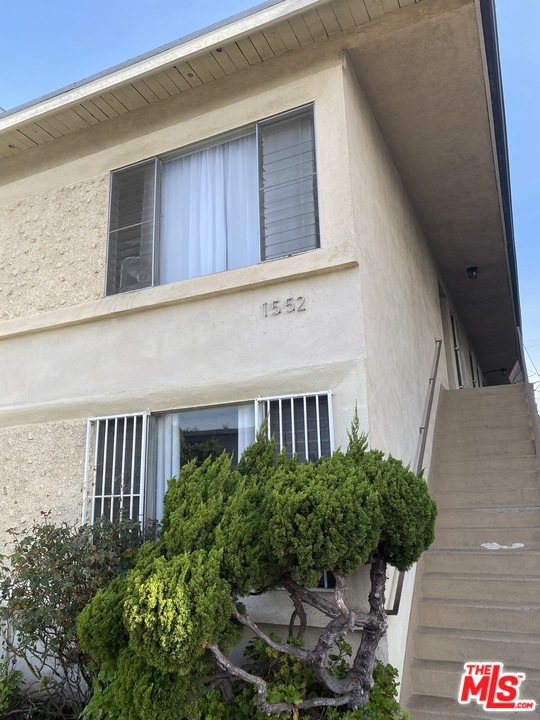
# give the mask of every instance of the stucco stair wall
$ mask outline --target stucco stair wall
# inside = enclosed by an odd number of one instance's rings
[[[540,701],[540,474],[534,449],[532,426],[524,384],[470,390],[442,391],[435,430],[434,453],[429,482],[439,513],[436,524],[435,541],[419,562],[401,701],[415,720],[445,720],[486,718],[492,715],[474,701],[464,706],[457,702],[464,662],[502,662],[506,670],[527,673],[520,689],[520,699]],[[498,719],[536,716],[540,711],[538,706],[534,712],[495,712]]]

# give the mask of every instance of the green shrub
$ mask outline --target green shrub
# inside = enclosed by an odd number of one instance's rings
[[[20,692],[22,688],[24,680],[24,676],[21,671],[10,669],[5,664],[0,667],[0,717],[6,716],[11,709],[16,697]]]
[[[187,718],[221,717],[262,718],[271,713],[284,718],[309,710],[310,716],[362,718],[399,718],[399,707],[386,691],[375,690],[370,701],[377,644],[385,633],[384,590],[387,561],[404,570],[414,563],[432,540],[436,510],[423,480],[398,461],[368,447],[354,422],[347,451],[336,451],[331,457],[301,464],[275,452],[275,444],[260,433],[256,443],[247,449],[235,471],[228,455],[187,463],[169,485],[160,540],[143,547],[128,575],[97,595],[79,618],[79,635],[83,648],[99,662],[108,663],[109,680],[97,686],[88,712],[112,720],[150,720],[167,717],[180,706]],[[246,615],[237,599],[254,589],[259,593],[281,585],[291,594],[303,628],[304,604],[312,605],[329,617],[314,649],[306,650],[292,640],[284,644],[267,637]],[[370,612],[352,614],[344,596],[344,575],[367,563],[371,566]],[[243,625],[250,628],[269,664],[247,670],[230,663],[225,652],[237,641]],[[310,591],[323,570],[331,570],[336,578],[335,604]],[[342,644],[337,656],[330,648],[340,646],[348,632],[363,630],[361,642],[350,665],[345,661]],[[388,675],[377,687],[393,687]],[[339,701],[340,709],[328,707]]]
[[[78,642],[76,625],[78,616],[100,589],[108,587],[113,579],[126,573],[133,565],[143,539],[138,524],[126,520],[116,525],[100,518],[93,526],[72,527],[66,524],[58,526],[49,523],[45,515],[44,521],[21,533],[12,532],[13,551],[8,555],[0,556],[0,599],[2,618],[8,629],[5,641],[8,654],[22,666],[31,680],[30,691],[37,691],[52,710],[56,707],[63,716],[77,716],[90,697],[92,680],[98,669]],[[114,587],[108,589],[108,596],[114,592]],[[121,622],[113,625],[121,630]]]

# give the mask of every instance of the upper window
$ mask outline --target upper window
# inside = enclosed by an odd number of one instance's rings
[[[312,250],[319,246],[313,107],[306,107],[258,122],[255,126],[222,141],[191,149],[175,155],[155,158],[112,173],[111,188],[106,294],[110,295],[199,276]]]

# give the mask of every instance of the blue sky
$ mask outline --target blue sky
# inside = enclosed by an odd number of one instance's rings
[[[82,79],[249,8],[256,4],[248,0],[203,0],[199,2],[180,0],[71,0],[12,2],[2,2],[2,34],[0,40],[0,106],[9,109]],[[540,183],[537,176],[540,163],[540,134],[537,129],[540,106],[540,0],[496,0],[510,158],[515,236],[517,247],[525,344],[530,354],[529,370],[533,380],[540,380],[540,376],[534,373],[534,364],[540,371],[540,243],[537,238],[540,226]]]

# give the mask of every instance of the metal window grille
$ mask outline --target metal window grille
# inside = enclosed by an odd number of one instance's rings
[[[256,417],[257,427],[260,427],[264,418],[268,418],[268,437],[275,437],[278,451],[286,450],[287,455],[291,457],[296,454],[300,461],[315,461],[324,456],[329,456],[333,449],[333,440],[331,406],[331,395],[328,391],[305,395],[297,395],[263,398],[256,400],[257,408]]]
[[[334,446],[331,395],[328,391],[305,395],[295,395],[263,398],[256,400],[256,423],[259,428],[264,419],[268,418],[268,438],[275,436],[278,452],[285,448],[288,458],[297,453],[299,461],[315,461],[332,453]],[[334,589],[335,579],[331,571],[323,571],[316,589]]]
[[[113,521],[123,518],[130,518],[142,522],[144,518],[147,456],[148,412],[140,414],[95,418],[88,420],[85,475],[85,489],[83,505],[83,522],[93,523],[97,517],[103,516]]]

